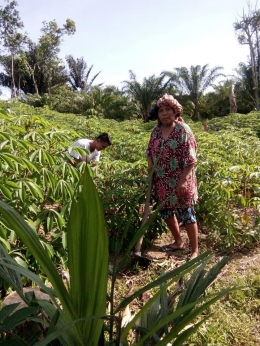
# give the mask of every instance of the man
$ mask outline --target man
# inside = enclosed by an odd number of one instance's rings
[[[72,150],[68,152],[74,159],[73,166],[76,166],[78,163],[83,162],[95,162],[99,161],[100,157],[100,151],[105,149],[112,144],[112,142],[110,136],[106,133],[101,133],[100,135],[95,138],[97,139],[91,140],[92,139],[83,138],[79,139],[72,144],[71,147],[77,147],[82,148],[88,151],[89,152],[88,156],[87,154],[80,154],[77,152]]]

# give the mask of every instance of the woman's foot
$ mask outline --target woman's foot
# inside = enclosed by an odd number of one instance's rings
[[[189,260],[191,260],[199,256],[199,253],[197,252],[193,252],[191,255]]]
[[[182,250],[184,250],[184,244],[183,242],[179,243],[176,243],[176,242],[172,244],[165,245],[161,247],[162,251],[168,252],[172,252]]]

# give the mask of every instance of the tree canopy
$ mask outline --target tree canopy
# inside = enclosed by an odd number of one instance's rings
[[[57,110],[90,116],[102,116],[121,120],[127,118],[139,117],[146,121],[154,102],[165,92],[173,94],[182,104],[186,113],[196,120],[202,117],[210,117],[227,115],[231,110],[228,91],[231,84],[233,96],[236,100],[238,112],[248,112],[253,109],[259,109],[260,77],[260,43],[259,39],[260,21],[260,10],[253,8],[248,3],[248,13],[243,12],[242,16],[234,23],[234,28],[239,44],[245,44],[249,46],[250,62],[241,62],[234,71],[237,75],[225,77],[220,66],[210,68],[208,64],[202,65],[175,67],[170,71],[164,71],[158,76],[154,74],[139,80],[133,71],[129,69],[129,79],[123,81],[122,88],[108,86],[103,83],[97,83],[97,78],[102,72],[93,72],[93,64],[89,65],[84,57],[75,58],[72,53],[61,59],[60,55],[62,40],[67,36],[72,36],[76,30],[76,23],[71,19],[67,19],[63,25],[59,26],[55,20],[43,22],[40,36],[35,42],[22,31],[24,27],[18,11],[18,2],[14,0],[8,0],[5,6],[0,6],[0,65],[2,69],[0,73],[0,85],[11,89],[11,98],[19,98],[34,105],[46,105]]]

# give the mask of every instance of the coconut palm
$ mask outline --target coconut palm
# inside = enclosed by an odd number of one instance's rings
[[[122,81],[126,85],[122,88],[131,98],[136,104],[137,109],[143,120],[146,121],[148,116],[149,110],[151,109],[152,105],[163,93],[167,91],[166,89],[168,84],[168,80],[166,83],[163,82],[164,76],[157,77],[153,75],[147,78],[144,78],[142,83],[139,83],[136,78],[136,76],[133,71],[130,70],[130,81]]]
[[[199,109],[200,101],[206,89],[210,86],[212,86],[214,81],[219,77],[224,76],[222,73],[218,72],[224,68],[217,66],[210,70],[207,64],[202,67],[199,65],[195,66],[191,66],[189,70],[185,67],[175,68],[173,72],[169,71],[165,71],[160,74],[164,77],[169,77],[168,83],[169,81],[172,86],[177,88],[181,94],[187,95],[189,99],[194,105],[193,113],[192,117],[197,120],[199,116]]]
[[[94,75],[94,76],[89,82],[89,76],[92,70],[93,66],[92,64],[89,68],[88,68],[87,64],[83,57],[75,59],[72,55],[69,55],[65,57],[69,68],[69,82],[74,90],[82,90],[87,91],[92,85],[94,81],[100,73],[101,71]],[[99,84],[100,87],[103,84]]]

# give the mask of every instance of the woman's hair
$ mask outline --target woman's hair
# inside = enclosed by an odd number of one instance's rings
[[[158,114],[159,108],[166,105],[170,107],[174,110],[175,116],[177,119],[178,117],[180,121],[181,119],[182,121],[181,114],[183,111],[183,109],[179,102],[171,95],[166,94],[159,98],[158,100],[153,106],[149,113],[148,120],[158,120],[158,123],[161,124],[160,119],[159,121]]]
[[[104,132],[105,133],[102,133],[96,137],[96,140],[99,140],[108,144],[108,145],[112,145],[112,141],[110,135],[108,133]]]
[[[157,107],[159,108],[163,106],[168,106],[172,108],[176,117],[180,116],[183,111],[183,107],[182,106],[173,96],[166,93],[162,97],[158,99],[157,103]]]
[[[158,109],[157,104],[154,104],[152,108],[149,112],[148,120],[154,120],[158,119]]]

